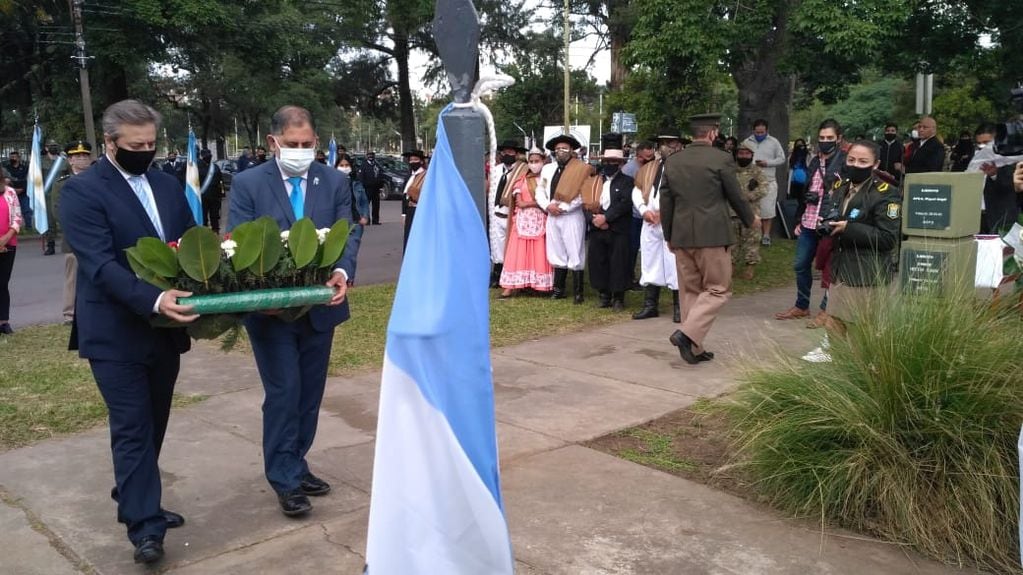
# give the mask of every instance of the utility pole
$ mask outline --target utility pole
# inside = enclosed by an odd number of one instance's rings
[[[564,100],[563,104],[564,108],[564,134],[570,134],[570,67],[570,4],[569,0],[564,0]]]
[[[72,60],[77,61],[79,68],[80,82],[86,139],[92,148],[94,156],[98,156],[99,152],[96,143],[96,139],[88,69],[87,65],[89,57],[86,52],[86,46],[84,38],[82,8],[84,0],[68,0],[75,28],[75,48]]]

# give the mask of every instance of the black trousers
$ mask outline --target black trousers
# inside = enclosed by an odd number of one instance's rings
[[[212,194],[203,195],[202,200],[203,217],[204,221],[203,224],[211,228],[219,233],[222,205],[222,199],[216,194]]]
[[[0,253],[0,320],[10,320],[10,295],[9,284],[12,274],[13,266],[16,255],[16,246],[7,246],[7,251]]]
[[[590,229],[588,239],[587,258],[591,287],[600,292],[621,292],[626,290],[631,282],[631,271],[628,267],[629,263],[630,238],[628,229],[618,232],[611,230]]]
[[[128,537],[134,545],[143,537],[154,536],[162,540],[166,530],[166,522],[161,512],[161,484],[158,460],[168,423],[173,391],[180,365],[180,355],[169,345],[157,347],[150,358],[140,363],[90,359],[90,366],[99,389],[108,408],[111,443],[118,506],[117,515],[118,521],[127,525]]]
[[[416,207],[410,205],[406,207],[404,226],[403,247],[403,254],[405,253],[410,232],[414,216],[416,211]]]
[[[368,189],[367,187],[366,192],[371,205],[371,224],[380,224],[380,189]]]

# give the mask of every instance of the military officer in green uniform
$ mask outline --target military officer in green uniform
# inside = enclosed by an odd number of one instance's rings
[[[760,217],[760,200],[766,196],[768,189],[767,180],[761,168],[753,162],[755,150],[753,145],[744,140],[736,150],[736,174],[740,189],[756,217]],[[760,231],[743,226],[741,219],[730,206],[732,226],[738,243],[731,251],[733,267],[738,270],[740,263],[744,262],[746,266],[741,276],[745,280],[753,280],[755,266],[761,262],[759,251],[761,240]]]
[[[839,217],[833,222],[823,221],[822,225],[830,226],[834,242],[832,265],[833,280],[829,293],[829,314],[839,320],[835,327],[839,333],[844,332],[845,323],[854,322],[859,308],[872,298],[884,297],[879,289],[888,284],[892,276],[891,253],[898,246],[901,230],[901,209],[902,199],[899,189],[877,178],[874,173],[879,164],[878,146],[873,142],[862,140],[853,144],[848,150],[846,160],[846,179],[836,181],[831,194],[831,205],[838,210]]]

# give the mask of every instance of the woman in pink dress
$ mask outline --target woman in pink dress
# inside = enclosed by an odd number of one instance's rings
[[[19,200],[16,192],[13,188],[3,185],[5,181],[2,170],[0,170],[0,183],[3,189],[0,199],[0,335],[12,334],[13,331],[9,323],[10,301],[9,283],[11,276],[16,252],[17,236],[22,225],[22,217]]]
[[[544,164],[544,151],[534,147],[527,155],[529,171],[510,187],[511,193],[510,203],[512,207],[503,269],[500,278],[500,284],[503,289],[501,298],[512,297],[519,289],[529,288],[541,292],[549,292],[553,286],[553,274],[551,266],[547,259],[545,238],[547,214],[537,205],[534,195],[540,170]]]

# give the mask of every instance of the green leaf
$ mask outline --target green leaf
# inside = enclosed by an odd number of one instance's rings
[[[345,219],[340,219],[331,228],[327,236],[323,246],[322,258],[319,267],[324,268],[335,264],[341,258],[349,236],[350,231],[349,222]]]
[[[176,276],[179,270],[177,255],[173,249],[158,238],[152,237],[142,237],[137,241],[135,254],[140,262],[155,273],[165,278],[172,278]]]
[[[260,245],[260,250],[257,258],[248,269],[260,278],[275,267],[281,255],[282,247],[280,236],[281,230],[275,220],[268,216],[264,216],[252,222],[255,237]]]
[[[232,230],[231,234],[231,238],[237,245],[234,255],[231,260],[235,271],[239,272],[247,268],[253,264],[259,256],[262,248],[262,242],[260,237],[253,222],[244,222]]]
[[[178,259],[181,267],[187,275],[196,281],[204,283],[216,273],[220,263],[220,237],[208,227],[195,226],[185,232],[178,247]]]
[[[296,268],[303,268],[310,264],[316,256],[319,245],[315,226],[311,219],[304,218],[297,221],[290,229],[290,233],[288,239],[288,246],[294,260]]]
[[[173,287],[167,279],[161,276],[145,265],[139,257],[137,247],[132,247],[125,250],[129,265],[139,278],[163,290],[171,289]]]

